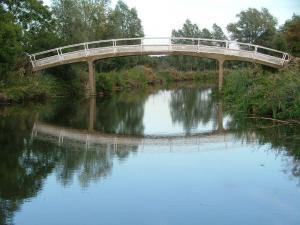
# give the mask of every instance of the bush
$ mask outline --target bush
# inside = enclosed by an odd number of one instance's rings
[[[137,66],[130,69],[117,71],[113,71],[105,73],[96,73],[96,88],[98,92],[102,92],[107,93],[117,90],[131,89],[136,88],[142,88],[150,84],[161,83],[175,82],[179,81],[192,80],[211,80],[216,79],[215,73],[191,72],[182,72],[172,69],[167,69],[160,71],[154,71],[150,68],[143,66]]]
[[[256,69],[255,70],[247,69],[243,70],[233,71],[225,77],[225,83],[223,93],[226,106],[232,111],[236,113],[241,112],[261,116],[266,116],[281,119],[300,119],[300,77],[299,71],[291,69],[284,70],[274,73],[264,71]]]
[[[30,100],[41,100],[52,97],[58,92],[57,85],[56,81],[50,76],[44,75],[30,75],[26,76],[18,74],[10,74],[10,81],[5,83],[3,81],[0,85],[0,91],[5,98],[5,102],[22,102]]]

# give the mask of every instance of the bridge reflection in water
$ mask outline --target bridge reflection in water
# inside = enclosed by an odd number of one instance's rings
[[[190,89],[172,91],[169,101],[170,115],[173,123],[179,123],[186,130],[183,136],[151,136],[141,123],[147,127],[145,119],[149,102],[157,103],[154,98],[135,94],[130,96],[116,97],[96,102],[94,97],[87,102],[76,105],[75,101],[63,101],[57,106],[53,104],[54,108],[39,111],[39,121],[36,120],[35,112],[30,108],[28,113],[24,113],[25,109],[9,117],[7,111],[0,119],[1,134],[0,139],[1,144],[0,159],[1,170],[0,183],[0,224],[10,224],[15,213],[17,217],[35,199],[42,199],[41,206],[47,209],[49,201],[42,200],[54,198],[55,204],[59,197],[49,190],[49,183],[54,182],[70,189],[79,186],[86,189],[97,184],[98,193],[89,199],[85,194],[86,204],[74,204],[75,199],[70,199],[70,205],[82,206],[82,212],[88,210],[92,200],[100,202],[97,209],[103,204],[103,209],[113,205],[112,212],[116,209],[111,202],[99,201],[95,196],[104,195],[106,200],[109,193],[105,191],[106,180],[118,179],[115,187],[116,193],[123,193],[127,196],[130,192],[125,192],[119,184],[129,180],[137,174],[149,181],[141,190],[148,194],[147,188],[152,191],[153,177],[162,175],[165,168],[170,169],[170,177],[176,179],[176,185],[179,179],[187,177],[200,182],[199,187],[207,196],[206,191],[211,191],[211,196],[215,197],[215,187],[224,188],[223,180],[241,180],[246,194],[249,193],[249,184],[254,188],[264,187],[266,197],[271,188],[263,181],[279,179],[279,185],[284,181],[292,184],[294,189],[288,189],[289,197],[287,201],[295,200],[294,205],[299,206],[298,196],[291,194],[291,190],[297,191],[300,183],[300,150],[299,128],[291,126],[270,126],[266,129],[251,129],[251,123],[242,123],[228,118],[222,104],[211,97],[208,87],[194,90]],[[212,125],[212,131],[200,132],[189,129],[200,123]],[[201,189],[204,183],[210,185],[215,169],[220,168],[216,176],[220,185],[207,186],[208,188]],[[179,188],[168,183],[168,187],[172,187],[176,198]],[[287,192],[274,189],[278,195],[281,192],[284,200]],[[260,199],[261,192],[259,188],[259,199],[252,200],[254,207]],[[224,186],[226,191],[218,200],[228,195],[228,187]],[[132,193],[136,192],[137,183],[133,183]],[[148,176],[142,173],[144,168],[148,168]],[[122,171],[123,179],[118,178],[118,171]],[[208,173],[207,180],[198,179]],[[188,171],[184,177],[179,170]],[[159,182],[166,181],[165,177],[160,177]],[[116,206],[120,206],[118,197],[116,199]],[[270,209],[273,205],[272,197],[270,198]],[[194,183],[190,183],[187,187],[193,187]],[[195,202],[204,200],[200,199],[194,198]],[[126,128],[120,131],[121,124]],[[134,118],[125,120],[129,115]],[[129,204],[135,199],[130,197]],[[105,128],[110,122],[111,128]],[[235,189],[232,193],[241,193]],[[117,196],[112,192],[113,200]],[[64,212],[64,203],[60,212]],[[184,193],[191,193],[190,188]],[[250,173],[253,169],[258,173]],[[278,165],[278,160],[284,164]],[[249,141],[250,145],[243,145]],[[115,135],[107,133],[120,133]],[[253,183],[253,178],[258,179]],[[127,135],[133,132],[133,136]]]
[[[48,123],[37,121],[34,124],[32,131],[32,139],[44,139],[62,145],[64,144],[84,147],[86,149],[92,148],[98,145],[113,145],[115,148],[119,145],[128,145],[132,146],[145,145],[184,145],[189,144],[193,145],[197,144],[214,142],[222,142],[234,139],[230,132],[224,129],[223,120],[224,117],[223,112],[223,106],[220,101],[217,105],[217,111],[216,116],[217,128],[211,131],[200,132],[187,135],[147,135],[143,136],[135,135],[108,134],[101,132],[95,131],[96,117],[96,98],[89,98],[88,130],[80,129],[76,129],[60,126],[52,125]]]

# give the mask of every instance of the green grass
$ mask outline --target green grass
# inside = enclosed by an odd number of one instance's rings
[[[270,117],[278,119],[300,119],[300,72],[296,69],[290,69],[282,70],[276,73],[269,72],[258,69],[247,69],[232,71],[227,75],[225,77],[225,83],[223,93],[223,95],[226,107],[235,113],[245,113],[259,116]]]

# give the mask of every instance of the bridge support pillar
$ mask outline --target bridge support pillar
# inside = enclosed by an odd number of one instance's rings
[[[218,58],[219,70],[219,83],[218,81],[219,90],[222,90],[223,86],[224,76],[224,61],[226,61],[222,58],[220,58],[219,60]]]
[[[96,87],[95,74],[94,61],[90,60],[88,62],[88,71],[89,75],[88,80],[88,86],[87,95],[90,96],[95,96],[96,94]]]
[[[96,97],[91,97],[89,100],[89,116],[88,131],[90,132],[94,131],[94,127],[96,120]]]

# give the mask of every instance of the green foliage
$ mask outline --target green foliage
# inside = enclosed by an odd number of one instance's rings
[[[140,37],[144,36],[142,25],[135,8],[129,8],[123,1],[118,1],[114,9],[110,9],[110,1],[106,0],[52,0],[53,13],[57,23],[58,33],[61,39],[67,44],[84,42],[85,41],[90,41],[113,38],[132,37]]]
[[[58,86],[58,91],[55,95],[64,96],[68,96],[79,97],[84,96],[85,88],[85,84],[87,81],[88,74],[86,70],[86,64],[84,64],[84,66],[80,64],[75,64],[73,65],[64,65],[60,67],[55,67],[47,70],[46,73],[53,77],[56,81],[56,85]]]
[[[225,40],[227,39],[224,33],[221,28],[217,24],[213,24],[212,32],[206,28],[201,30],[196,23],[192,23],[188,18],[183,25],[181,29],[176,30],[172,30],[172,37],[184,37],[199,38],[203,38],[212,39],[210,38]],[[184,71],[206,70],[207,69],[211,70],[216,68],[216,64],[215,60],[198,58],[199,57],[183,56],[172,56],[167,58],[166,62],[172,67],[176,68],[177,70]]]
[[[104,92],[111,92],[117,90],[130,89],[140,87],[145,87],[150,79],[148,79],[148,77],[153,76],[152,71],[144,67],[140,66],[126,70],[118,71],[113,71],[106,73],[100,73],[96,75],[96,85],[97,91]]]
[[[268,9],[264,8],[260,11],[254,8],[248,8],[248,9],[240,12],[237,16],[239,18],[238,22],[228,24],[227,29],[232,39],[236,39],[241,42],[243,42],[262,45],[266,46],[270,46],[271,41],[276,32],[277,19],[269,13]]]
[[[176,30],[172,30],[172,36],[177,37],[196,37],[200,38],[201,34],[201,31],[197,24],[194,24],[190,21],[192,20],[187,19],[183,25],[181,29]]]
[[[21,51],[21,45],[20,41],[21,37],[21,30],[19,26],[14,23],[13,14],[9,13],[4,10],[2,5],[0,5],[0,19],[1,17],[0,24],[0,80],[3,80],[7,78],[7,74],[15,69],[15,65],[17,61],[17,58]]]
[[[110,92],[128,89],[139,88],[143,88],[149,85],[157,83],[164,83],[181,81],[196,80],[212,80],[216,79],[216,74],[212,72],[202,73],[204,72],[181,72],[174,70],[169,69],[160,71],[154,71],[151,69],[144,66],[137,66],[130,69],[118,71],[113,71],[105,73],[96,73],[96,88],[98,92],[110,93]]]
[[[58,86],[54,78],[50,76],[44,75],[28,76],[24,76],[21,74],[14,73],[16,74],[10,74],[11,78],[9,83],[0,83],[0,89],[2,93],[6,99],[3,99],[7,102],[22,102],[32,100],[41,100],[55,96],[58,91]]]
[[[281,32],[285,39],[285,40],[287,47],[287,48],[292,54],[294,56],[300,57],[300,16],[298,15],[293,15],[293,17],[289,20],[287,20],[281,29]]]
[[[264,72],[260,70],[249,70],[239,70],[233,71],[228,75],[226,76],[224,90],[224,97],[227,107],[236,113],[240,112],[262,116],[271,117],[279,119],[300,119],[300,80],[299,71],[290,69],[281,71],[277,73]]]
[[[282,32],[277,32],[273,38],[272,43],[273,48],[281,51],[285,51],[285,53],[288,49],[287,48],[287,42]]]
[[[143,29],[141,24],[141,20],[139,18],[137,14],[137,10],[134,8],[129,8],[124,2],[119,0],[116,5],[114,10],[111,13],[109,17],[110,37],[114,38],[143,37],[144,35]]]
[[[118,1],[113,9],[110,0],[52,0],[52,10],[38,0],[2,0],[0,4],[0,68],[1,94],[8,94],[13,99],[26,99],[26,92],[29,99],[44,93],[47,97],[50,91],[42,85],[49,81],[42,81],[36,82],[42,87],[30,86],[29,82],[35,82],[37,78],[30,75],[28,58],[24,56],[26,52],[32,53],[68,44],[103,39],[129,37],[139,37],[144,36],[143,28],[136,9],[128,7],[123,1]],[[181,56],[162,57],[158,58],[152,57],[141,57],[137,56],[103,60],[101,64],[96,65],[96,71],[105,72],[115,70],[107,74],[101,73],[97,75],[99,91],[109,91],[137,87],[143,87],[150,83],[194,79],[199,78],[194,76],[198,70],[211,71],[217,70],[216,61],[208,59],[200,59],[195,57]],[[231,38],[237,38],[242,41],[265,45],[271,45],[282,50],[289,50],[294,56],[299,56],[299,16],[294,15],[292,19],[286,22],[282,28],[275,34],[276,19],[264,8],[260,11],[250,8],[238,14],[239,21],[228,25],[228,29],[231,33]],[[55,95],[62,95],[81,96],[84,92],[84,88],[87,78],[86,65],[82,66],[78,65],[64,66],[47,70],[52,76],[56,86]],[[214,24],[211,30],[205,28],[200,29],[196,23],[186,20],[181,29],[171,31],[173,36],[195,37],[204,38],[227,39],[219,25]],[[153,66],[160,69],[155,72],[149,69],[137,65]],[[49,88],[53,88],[54,83],[49,82]],[[32,89],[32,96],[28,90]],[[15,83],[10,80],[17,79]],[[19,74],[17,78],[13,74]]]
[[[182,37],[201,38],[212,38],[216,39],[225,40],[227,39],[221,27],[216,24],[213,24],[213,30],[211,31],[206,28],[204,28],[201,30],[196,23],[192,23],[191,20],[187,19],[183,25],[181,29],[176,30],[172,30],[172,36],[175,37]]]
[[[23,51],[28,52],[39,51],[54,47],[58,42],[57,38],[54,32],[55,30],[55,22],[52,17],[52,15],[48,7],[43,5],[43,2],[36,0],[4,0],[2,4],[8,13],[13,14],[14,23],[22,28],[22,38],[19,43],[23,46]]]
[[[215,23],[213,25],[212,37],[213,39],[222,40],[227,40],[227,38],[222,29],[222,28]]]
[[[108,25],[107,23],[109,11],[109,1],[107,0],[52,0],[52,11],[56,20],[58,30],[58,34],[65,44],[80,43],[80,42],[98,40],[107,38],[108,34]]]

